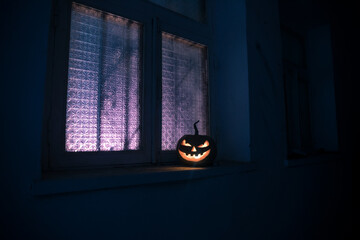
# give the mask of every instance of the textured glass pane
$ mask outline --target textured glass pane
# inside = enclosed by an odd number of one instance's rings
[[[206,60],[206,48],[202,45],[176,37],[163,32],[162,37],[162,150],[175,150],[177,141],[185,134],[194,134],[193,123],[200,119],[198,126],[199,134],[204,135],[208,133],[208,88]]]
[[[141,25],[132,21],[101,11],[74,3],[72,7],[70,41],[67,99],[66,130],[66,151],[108,151],[137,150],[140,146],[140,126],[141,98],[140,94],[141,84]]]
[[[148,0],[153,3],[161,6],[188,17],[201,22],[205,21],[205,0]]]

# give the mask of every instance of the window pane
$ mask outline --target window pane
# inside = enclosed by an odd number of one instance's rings
[[[176,0],[148,0],[153,3],[161,6],[188,17],[200,22],[204,22],[205,20],[205,0],[180,0],[182,1]]]
[[[193,123],[200,119],[198,126],[199,134],[204,135],[208,134],[208,92],[206,47],[201,45],[163,32],[162,37],[162,150],[175,150],[178,139],[187,134],[194,134]]]
[[[68,77],[66,127],[66,151],[74,152],[79,151],[109,151],[136,150],[140,148],[141,92],[141,59],[142,53],[141,44],[142,40],[141,33],[141,25],[127,19],[78,4],[73,3],[72,7]]]

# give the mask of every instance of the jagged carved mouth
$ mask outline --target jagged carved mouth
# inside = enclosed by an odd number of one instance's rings
[[[203,153],[197,153],[199,154],[193,153],[187,154],[183,152],[180,150],[178,150],[179,153],[182,158],[188,161],[197,162],[198,162],[206,158],[209,154],[211,150],[210,148],[209,150],[208,150]]]

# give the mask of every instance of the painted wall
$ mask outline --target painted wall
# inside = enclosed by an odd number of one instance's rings
[[[311,124],[313,131],[313,143],[315,148],[320,148],[336,152],[338,144],[337,140],[336,113],[334,94],[333,58],[331,50],[330,25],[321,25],[312,28],[308,31],[306,43],[307,42],[308,49],[307,53],[309,74],[311,101],[311,106],[312,120]]]
[[[234,160],[251,156],[258,168],[252,172],[186,182],[160,184],[99,191],[39,197],[31,196],[29,188],[40,167],[42,117],[47,55],[47,42],[51,4],[49,0],[36,1],[2,1],[1,27],[5,33],[1,43],[1,102],[3,107],[1,121],[0,216],[1,221],[0,232],[1,239],[327,239],[343,239],[351,229],[348,208],[342,207],[350,204],[351,176],[343,177],[350,167],[347,159],[325,163],[288,168],[284,166],[286,146],[286,135],[283,97],[280,32],[277,1],[253,0],[246,3],[246,26],[247,42],[243,42],[244,26],[244,15],[239,14],[245,5],[243,1],[216,1],[215,38],[218,43],[215,51],[218,63],[216,75],[219,79],[219,104],[223,103],[223,116],[216,120],[227,122],[219,132],[222,146],[236,140],[236,134],[242,134],[239,146],[241,151]],[[237,101],[247,98],[240,94],[249,94],[250,109]],[[242,126],[229,126],[237,123],[250,125],[249,132]],[[239,67],[243,63],[237,59],[247,61],[248,70]],[[247,45],[246,54],[237,42]],[[250,150],[245,146],[250,140]],[[249,92],[242,88],[249,85]],[[230,150],[235,150],[232,144]]]

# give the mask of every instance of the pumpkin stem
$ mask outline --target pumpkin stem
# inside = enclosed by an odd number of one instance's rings
[[[199,135],[199,133],[196,125],[199,121],[200,120],[197,121],[194,123],[195,135]]]

